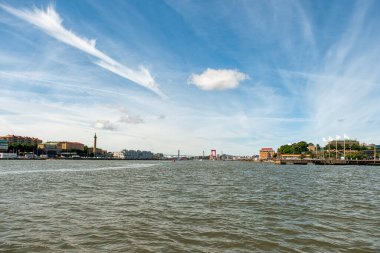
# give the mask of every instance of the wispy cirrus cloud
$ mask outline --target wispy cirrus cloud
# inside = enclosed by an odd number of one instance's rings
[[[129,124],[139,124],[144,122],[142,118],[140,116],[136,115],[124,115],[120,117],[119,122]]]
[[[312,68],[301,71],[280,71],[283,78],[294,84],[288,87],[294,90],[294,94],[304,98],[301,102],[303,103],[302,109],[306,117],[311,119],[311,124],[306,124],[303,131],[305,135],[313,135],[319,140],[330,135],[341,134],[345,132],[351,136],[365,142],[379,142],[378,135],[380,110],[377,105],[380,98],[378,90],[380,82],[380,74],[378,62],[380,55],[379,34],[375,32],[378,28],[378,23],[371,18],[371,9],[374,2],[358,3],[353,6],[353,11],[347,21],[347,27],[326,50],[325,54],[321,55],[319,64]]]
[[[209,68],[200,74],[192,74],[189,79],[187,83],[195,85],[199,88],[203,90],[219,90],[232,89],[237,88],[241,81],[248,79],[247,75],[236,70],[226,69],[213,69]]]
[[[166,96],[161,90],[151,74],[144,66],[140,66],[138,71],[125,66],[117,61],[113,59],[103,52],[96,48],[96,40],[90,40],[79,36],[67,29],[62,24],[62,20],[61,18],[52,5],[49,5],[46,10],[35,8],[33,10],[17,9],[0,3],[0,7],[9,13],[37,27],[52,37],[62,42],[80,50],[99,59],[93,63],[103,68],[131,81],[144,87],[154,92],[164,99]]]

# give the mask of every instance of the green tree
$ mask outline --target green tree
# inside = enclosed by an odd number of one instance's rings
[[[284,154],[305,154],[309,153],[308,148],[308,146],[313,145],[312,143],[308,143],[304,141],[299,141],[301,142],[290,144],[292,145],[282,145],[278,150],[279,153]]]
[[[84,148],[83,152],[86,157],[89,153],[89,149],[87,145],[85,145]]]
[[[361,150],[361,146],[359,144],[355,143],[354,142],[351,146],[350,144],[350,149],[353,150]]]

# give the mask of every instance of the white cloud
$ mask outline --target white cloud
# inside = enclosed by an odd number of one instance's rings
[[[92,40],[80,37],[71,31],[66,29],[62,24],[62,20],[52,5],[48,6],[46,10],[35,8],[32,10],[19,10],[0,3],[0,7],[11,14],[37,27],[52,37],[62,42],[78,49],[99,59],[94,63],[99,66],[133,82],[153,91],[161,97],[166,97],[160,90],[158,85],[148,70],[144,67],[140,65],[139,70],[134,70],[121,64],[96,48],[96,40],[92,39]]]
[[[249,76],[236,70],[226,69],[213,69],[209,68],[201,74],[193,74],[189,77],[188,84],[192,84],[203,90],[219,90],[232,89],[237,88],[241,81],[247,80]]]
[[[93,125],[93,127],[98,128],[96,129],[111,130],[116,130],[116,126],[111,122],[108,120],[97,120]]]

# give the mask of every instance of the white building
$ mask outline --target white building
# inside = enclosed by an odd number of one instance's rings
[[[6,151],[4,152],[8,151],[8,141],[6,140],[1,140],[0,138],[0,151]]]
[[[0,159],[13,159],[17,158],[17,153],[0,153]]]
[[[113,152],[113,158],[120,159],[125,159],[125,155],[124,152]]]

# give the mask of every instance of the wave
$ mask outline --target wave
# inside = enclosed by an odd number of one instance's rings
[[[155,164],[129,164],[131,165],[119,166],[110,166],[106,167],[90,168],[69,168],[53,169],[49,169],[43,170],[45,169],[28,170],[8,171],[4,172],[0,172],[1,175],[10,174],[16,174],[37,173],[41,173],[62,172],[90,172],[95,171],[114,170],[118,170],[129,169],[134,168],[132,169],[142,168],[146,168],[151,167],[157,165]]]

